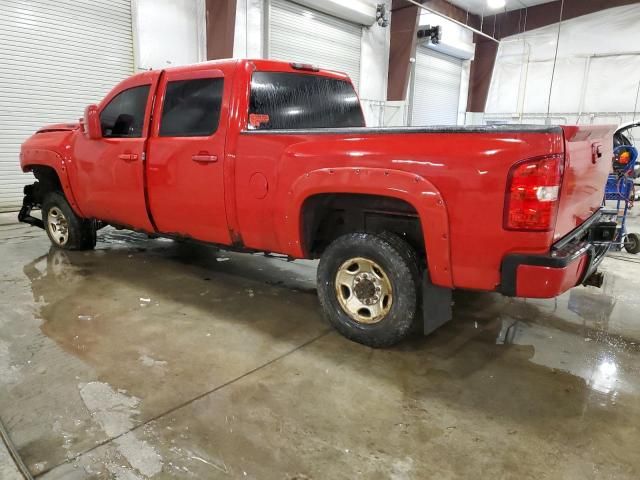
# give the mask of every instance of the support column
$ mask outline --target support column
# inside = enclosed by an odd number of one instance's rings
[[[474,60],[471,63],[467,104],[467,112],[484,112],[498,49],[498,43],[474,34],[475,52]]]
[[[387,95],[387,100],[391,101],[404,100],[407,94],[410,72],[410,60],[415,54],[417,42],[417,30],[419,19],[419,7],[400,0],[393,0],[392,7],[388,78]]]
[[[236,0],[206,0],[206,31],[207,59],[211,60],[229,58],[233,57],[236,9]]]

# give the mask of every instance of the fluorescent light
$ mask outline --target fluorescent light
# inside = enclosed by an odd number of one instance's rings
[[[487,0],[487,4],[489,8],[494,9],[499,9],[504,8],[506,4],[506,0]]]

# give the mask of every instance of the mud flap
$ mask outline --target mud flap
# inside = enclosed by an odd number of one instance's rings
[[[452,289],[433,285],[426,270],[423,275],[422,284],[422,304],[423,326],[423,334],[428,335],[452,319]]]

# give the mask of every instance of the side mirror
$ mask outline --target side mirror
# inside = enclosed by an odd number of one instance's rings
[[[99,113],[97,105],[90,105],[86,107],[83,120],[83,129],[86,136],[90,139],[98,139],[102,137],[101,127]]]

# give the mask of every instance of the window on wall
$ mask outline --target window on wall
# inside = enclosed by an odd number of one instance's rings
[[[249,115],[249,129],[294,129],[317,128],[364,127],[365,122],[358,98],[351,83],[343,80],[316,75],[275,72],[257,72],[252,75]]]
[[[163,107],[159,135],[164,137],[169,136],[177,137],[200,136],[208,136],[214,133],[218,126],[222,101],[223,85],[223,78],[203,78],[168,82]]]
[[[100,114],[100,119],[102,132],[102,136],[108,138],[134,138],[142,136],[145,114],[146,105],[149,93],[150,85],[144,85],[125,90],[116,95],[107,105]]]

